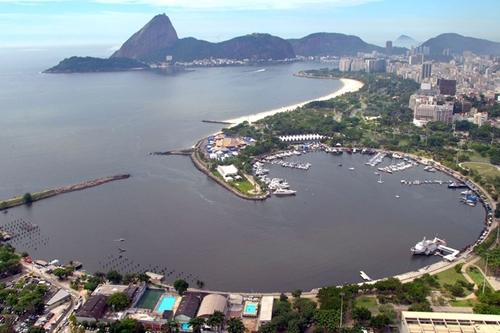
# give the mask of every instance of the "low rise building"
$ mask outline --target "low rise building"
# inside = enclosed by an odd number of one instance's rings
[[[272,320],[273,307],[274,303],[274,297],[272,296],[263,296],[260,303],[259,324],[259,326],[268,323]]]
[[[92,295],[82,306],[75,314],[76,319],[80,322],[87,321],[87,322],[98,321],[103,318],[106,312],[107,308],[107,296],[100,294]]]
[[[208,318],[216,312],[220,312],[225,313],[227,305],[227,299],[225,296],[218,294],[210,294],[205,296],[202,301],[196,317]]]
[[[486,124],[488,120],[488,113],[486,112],[478,112],[473,115],[473,123],[480,127]]]
[[[232,181],[238,174],[238,170],[235,166],[231,164],[232,165],[221,165],[217,166],[217,172],[222,176],[225,181]]]
[[[400,332],[403,333],[500,333],[500,315],[493,315],[458,313],[424,312],[415,312],[403,311],[401,317]]]
[[[46,302],[46,307],[50,309],[58,306],[65,303],[70,300],[71,296],[70,295],[66,290],[60,289]]]
[[[187,323],[192,319],[196,317],[199,308],[201,303],[201,296],[194,294],[185,294],[182,298],[174,316],[175,320],[179,322],[180,324]]]

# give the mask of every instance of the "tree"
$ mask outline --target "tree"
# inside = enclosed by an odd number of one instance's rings
[[[391,320],[387,315],[383,314],[379,314],[371,318],[370,325],[372,327],[377,329],[381,329],[390,324],[391,324]]]
[[[134,319],[128,318],[120,321],[117,321],[111,324],[109,331],[111,333],[143,333],[146,331],[145,330],[142,324],[136,320]]]
[[[220,329],[222,325],[224,322],[225,317],[223,313],[219,311],[215,311],[208,319],[207,321],[207,325],[208,325],[211,327],[216,329],[216,331],[220,331]]]
[[[110,270],[106,275],[106,279],[110,281],[111,283],[116,284],[120,284],[123,279],[122,275],[118,272],[115,270]]]
[[[120,311],[125,309],[129,306],[130,302],[130,300],[127,295],[123,292],[115,292],[108,298],[107,303],[114,311]]]
[[[33,200],[31,193],[28,192],[23,195],[23,202],[26,204],[30,204],[34,201]]]
[[[200,317],[195,317],[190,320],[189,323],[192,328],[194,333],[200,333],[202,328],[205,323],[205,319],[204,319]]]
[[[339,311],[333,310],[317,310],[314,317],[314,322],[316,327],[324,332],[332,332],[336,331],[339,326],[340,322],[340,315]]]
[[[300,298],[302,293],[302,291],[303,290],[297,289],[292,292],[292,296],[295,298]]]
[[[175,333],[179,331],[179,323],[175,320],[176,319],[170,318],[164,326],[165,330],[165,332],[170,333]]]
[[[67,278],[69,276],[73,274],[73,270],[69,268],[57,267],[59,268],[54,269],[52,273],[56,276],[57,276],[59,280],[63,280]]]
[[[365,322],[370,320],[371,318],[371,313],[367,308],[363,307],[355,307],[353,311],[353,317],[356,321],[361,322]]]
[[[174,283],[174,289],[180,294],[178,295],[183,295],[185,291],[189,288],[189,283],[182,279],[177,279]]]
[[[227,329],[229,333],[244,333],[245,331],[245,327],[241,319],[239,318],[230,318],[227,322]]]

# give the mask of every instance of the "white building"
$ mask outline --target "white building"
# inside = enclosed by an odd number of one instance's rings
[[[403,333],[500,333],[500,315],[471,314],[467,313],[450,313],[428,312],[415,312],[403,311],[401,317],[401,323],[400,332]]]
[[[259,325],[259,326],[264,324],[270,322],[272,318],[273,307],[274,301],[274,297],[272,296],[263,296],[260,303]]]
[[[488,113],[486,112],[477,112],[479,113],[475,113],[473,117],[473,123],[479,126],[479,127],[485,125],[488,120]]]
[[[222,177],[223,177],[225,181],[232,181],[234,177],[238,175],[238,170],[235,166],[231,164],[232,165],[221,165],[217,166],[217,170]]]

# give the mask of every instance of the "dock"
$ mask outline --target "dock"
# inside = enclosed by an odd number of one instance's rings
[[[440,245],[436,248],[441,251],[443,258],[444,259],[450,262],[451,262],[457,259],[457,257],[460,252],[460,251],[444,245]]]
[[[368,281],[372,281],[372,277],[371,279],[364,271],[360,271],[360,275],[363,280]]]

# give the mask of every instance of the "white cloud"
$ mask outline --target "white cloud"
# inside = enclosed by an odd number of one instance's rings
[[[97,3],[131,5],[129,4],[142,4],[160,7],[171,7],[189,9],[219,9],[242,10],[292,9],[310,6],[321,6],[338,7],[355,6],[370,2],[381,1],[379,0],[92,0]]]

